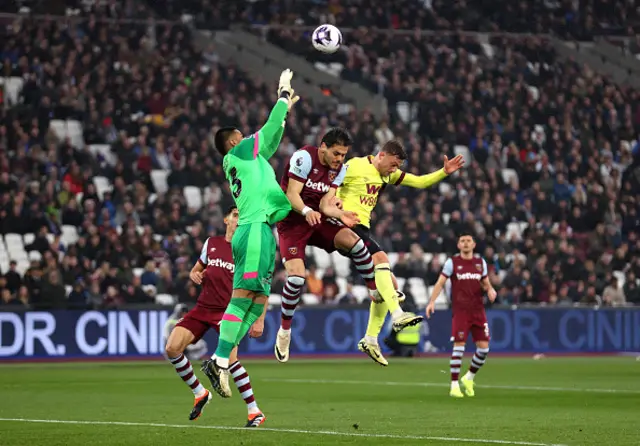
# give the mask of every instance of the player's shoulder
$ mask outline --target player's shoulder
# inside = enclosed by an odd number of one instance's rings
[[[225,246],[229,244],[224,236],[209,236],[205,242],[206,243],[207,243],[210,248],[212,247],[216,248]]]
[[[308,153],[313,156],[312,157],[318,153],[318,149],[316,146],[310,145],[305,145],[298,149],[296,152],[304,152]]]

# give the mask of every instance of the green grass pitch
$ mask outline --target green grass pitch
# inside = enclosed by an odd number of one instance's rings
[[[640,445],[640,363],[632,357],[549,358],[537,361],[523,358],[490,358],[476,378],[476,397],[457,400],[448,397],[448,362],[446,358],[395,360],[385,369],[367,360],[297,360],[294,356],[288,364],[279,364],[275,360],[243,361],[251,377],[258,404],[267,416],[267,421],[261,428],[250,430],[241,428],[246,420],[246,409],[237,392],[227,401],[216,396],[198,421],[188,422],[193,396],[167,362],[106,362],[51,364],[40,363],[0,365],[0,445],[167,445],[198,444],[245,445],[390,444],[441,445],[506,444],[535,445]],[[207,378],[198,370],[198,377],[209,387]]]

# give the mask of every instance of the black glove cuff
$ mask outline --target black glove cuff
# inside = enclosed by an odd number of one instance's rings
[[[290,96],[290,92],[286,91],[282,91],[284,92],[281,92],[279,97],[281,98],[285,98],[285,99],[289,100],[291,95]]]

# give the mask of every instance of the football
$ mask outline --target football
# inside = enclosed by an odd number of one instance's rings
[[[315,49],[321,52],[329,54],[337,51],[340,47],[342,43],[342,35],[339,29],[332,25],[324,24],[315,29],[312,35],[312,43]]]

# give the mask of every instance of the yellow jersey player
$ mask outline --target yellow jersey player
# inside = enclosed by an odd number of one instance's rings
[[[430,174],[419,176],[404,172],[400,168],[408,156],[400,142],[393,140],[386,142],[377,155],[353,158],[346,163],[346,174],[344,180],[337,193],[337,197],[342,201],[343,210],[355,212],[361,221],[353,230],[365,243],[372,255],[376,270],[387,269],[389,273],[385,286],[397,288],[389,263],[388,256],[371,236],[370,231],[371,214],[377,203],[380,193],[389,185],[397,186],[401,185],[422,189],[432,186],[463,167],[464,159],[459,155],[450,160],[445,155],[443,168]],[[358,342],[358,349],[368,355],[376,362],[384,366],[389,364],[383,356],[378,343],[378,336],[382,328],[388,311],[392,313],[401,311],[398,298],[402,299],[402,293],[388,293],[388,290],[382,290],[385,296],[393,295],[395,299],[382,298],[382,293],[377,292],[373,293],[366,336]]]

